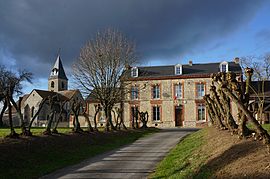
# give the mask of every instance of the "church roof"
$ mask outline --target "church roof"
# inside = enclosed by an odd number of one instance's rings
[[[63,96],[63,95],[56,92],[43,90],[34,89],[30,94],[34,91],[36,91],[43,99],[50,96],[51,97],[55,96],[56,95],[58,96],[61,101],[70,100],[65,96]]]
[[[56,59],[56,61],[51,71],[51,73],[49,79],[56,78],[68,80],[65,73],[62,63],[60,56],[59,54]]]
[[[79,90],[66,90],[62,91],[56,92],[64,96],[70,100],[76,93],[77,92],[79,92]]]

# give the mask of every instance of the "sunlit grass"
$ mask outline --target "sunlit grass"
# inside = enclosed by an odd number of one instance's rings
[[[192,178],[197,169],[199,169],[207,158],[205,155],[201,155],[199,151],[198,150],[203,144],[205,142],[204,135],[206,132],[205,128],[201,130],[192,134],[188,136],[182,141],[173,149],[172,149],[167,157],[160,163],[156,169],[155,173],[150,176],[150,178],[156,178],[154,179],[163,178],[172,178],[179,179]],[[206,172],[205,175],[209,175]]]

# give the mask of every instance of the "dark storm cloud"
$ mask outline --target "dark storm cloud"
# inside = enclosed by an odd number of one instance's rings
[[[169,59],[176,56],[190,53],[195,46],[206,44],[215,38],[223,37],[231,33],[250,20],[262,5],[262,1],[234,0],[219,1],[213,0],[196,1],[186,0],[90,0],[56,0],[8,0],[10,1],[0,0],[0,53],[7,54],[15,60],[17,66],[27,68],[32,71],[39,77],[48,77],[48,68],[51,67],[58,49],[61,48],[62,59],[67,70],[69,69],[74,60],[78,55],[80,49],[86,41],[93,37],[98,30],[110,27],[115,27],[132,39],[136,41],[139,52],[143,59],[160,58],[165,58]]]

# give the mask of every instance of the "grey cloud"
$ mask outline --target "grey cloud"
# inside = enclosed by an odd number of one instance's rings
[[[129,37],[137,42],[138,51],[143,60],[157,57],[170,59],[169,58],[190,53],[194,47],[201,45],[219,37],[228,35],[250,20],[262,5],[263,1],[254,3],[252,0],[240,0],[236,1],[232,0],[221,1],[211,0],[198,1],[184,0],[115,0],[76,0],[71,1],[61,0],[22,0],[18,1],[14,0],[0,0],[0,48],[7,50],[11,53],[16,61],[17,66],[27,68],[35,73],[36,77],[48,77],[48,70],[53,64],[58,48],[61,48],[62,59],[66,68],[70,68],[74,60],[78,55],[81,48],[87,40],[94,36],[97,31],[109,27],[113,27],[117,28]]]

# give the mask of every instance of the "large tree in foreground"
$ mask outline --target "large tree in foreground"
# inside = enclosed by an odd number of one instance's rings
[[[106,129],[109,130],[109,128],[115,129],[112,120],[112,111],[115,104],[121,101],[121,97],[122,98],[126,89],[124,85],[125,84],[120,82],[125,79],[124,73],[125,67],[134,64],[136,60],[135,46],[133,42],[129,41],[123,34],[116,30],[112,29],[108,29],[104,31],[97,33],[95,38],[90,40],[81,50],[80,55],[73,67],[73,71],[74,77],[79,87],[84,93],[88,94],[92,93],[95,98],[99,100],[105,111],[106,119]]]

